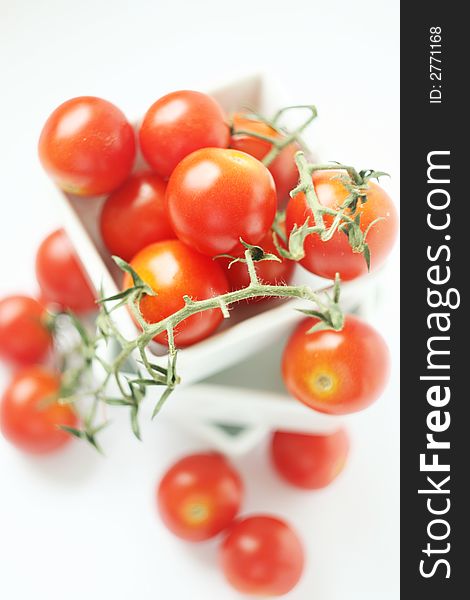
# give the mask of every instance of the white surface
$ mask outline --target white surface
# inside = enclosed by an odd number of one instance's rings
[[[208,1],[163,6],[163,2],[25,1],[0,0],[0,70],[2,74],[0,159],[2,178],[1,294],[12,291],[32,291],[34,249],[47,232],[58,224],[58,215],[43,195],[44,179],[36,158],[36,140],[45,117],[61,101],[79,94],[98,94],[118,104],[129,115],[142,113],[160,94],[181,87],[202,89],[258,69],[272,72],[291,90],[294,101],[315,101],[321,116],[315,125],[321,157],[384,169],[395,175],[389,187],[396,198],[398,187],[398,2],[364,0],[322,3],[304,0],[294,3],[269,1],[228,3]],[[152,492],[156,479],[174,458],[201,445],[162,418],[144,427],[145,443],[139,444],[129,436],[124,415],[105,436],[108,458],[103,460],[78,443],[59,457],[33,461],[19,455],[0,439],[0,598],[50,600],[87,598],[193,600],[236,599],[214,567],[216,544],[190,547],[171,538],[154,515]],[[394,600],[398,598],[398,420],[398,255],[396,251],[389,272],[389,288],[382,310],[373,321],[388,339],[394,359],[394,374],[386,397],[376,406],[352,419],[353,451],[348,469],[336,484],[321,493],[301,493],[284,486],[268,466],[262,447],[237,462],[248,488],[244,512],[271,511],[290,519],[301,532],[309,555],[305,578],[289,597],[295,600]],[[8,374],[0,372],[1,384]]]

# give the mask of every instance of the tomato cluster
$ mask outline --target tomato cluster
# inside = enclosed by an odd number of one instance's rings
[[[164,475],[156,487],[156,499],[159,512],[164,523],[173,534],[186,541],[197,542],[224,535],[219,547],[219,562],[227,581],[240,592],[251,595],[278,596],[286,594],[298,583],[303,571],[305,560],[303,547],[299,537],[290,524],[271,515],[257,514],[244,517],[238,516],[243,500],[243,484],[240,476],[233,465],[224,457],[215,453],[201,453],[187,456],[176,462]],[[322,488],[330,484],[342,470],[346,462],[349,448],[349,439],[344,429],[328,435],[312,435],[277,431],[272,435],[271,452],[272,463],[283,479],[296,487],[310,490]]]
[[[216,100],[204,94],[184,89],[159,98],[146,112],[137,132],[118,108],[103,99],[83,95],[61,104],[46,121],[39,140],[39,157],[46,171],[65,192],[102,204],[98,226],[106,250],[130,264],[122,281],[123,292],[135,287],[135,275],[154,291],[137,296],[142,325],[162,322],[193,301],[210,299],[253,286],[253,280],[282,288],[292,281],[296,265],[290,242],[301,227],[311,227],[303,241],[301,266],[313,274],[331,280],[338,274],[346,281],[367,273],[367,262],[351,241],[351,224],[359,223],[365,233],[371,269],[379,268],[391,250],[397,231],[397,215],[389,195],[361,173],[354,182],[347,167],[308,170],[308,186],[298,188],[300,142],[275,124],[253,114],[235,113],[229,120]],[[45,237],[36,254],[36,276],[40,292],[37,298],[15,295],[0,299],[0,358],[16,369],[0,403],[0,428],[6,440],[27,453],[44,453],[56,451],[71,439],[66,431],[77,434],[80,418],[71,404],[64,401],[65,384],[54,349],[54,332],[57,315],[67,311],[82,318],[97,309],[96,295],[65,231],[60,229]],[[298,536],[286,522],[268,515],[238,516],[243,501],[243,483],[235,468],[219,454],[199,454],[185,457],[170,468],[157,487],[157,503],[163,521],[174,534],[193,543],[224,534],[220,549],[220,563],[227,580],[242,593],[274,596],[285,594],[297,584],[303,570],[304,554]],[[346,414],[366,408],[380,396],[386,384],[389,367],[388,348],[379,334],[359,318],[348,314],[341,329],[326,328],[315,311],[291,333],[282,358],[282,374],[288,392],[311,409],[334,415]],[[349,438],[342,428],[326,436],[278,431],[273,434],[270,449],[273,466],[283,479],[299,488],[312,490],[328,486],[344,468],[349,449]],[[177,348],[195,344],[214,333],[223,319],[222,305],[182,319],[172,331]],[[319,222],[306,188],[310,187],[323,211],[323,237],[315,229]],[[244,257],[247,247],[253,251],[255,277],[249,273]],[[160,344],[172,345],[170,332],[163,331],[153,338]],[[139,148],[147,166],[135,166]],[[253,300],[266,300],[267,288]]]

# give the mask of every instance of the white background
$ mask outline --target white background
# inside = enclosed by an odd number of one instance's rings
[[[207,0],[198,2],[122,1],[0,0],[0,72],[2,77],[0,156],[1,183],[0,292],[34,292],[33,261],[35,246],[59,221],[48,200],[43,175],[36,157],[36,142],[42,123],[55,106],[72,96],[88,94],[102,96],[118,104],[130,116],[140,115],[160,94],[179,88],[205,89],[259,69],[275,74],[287,87],[294,101],[316,103],[321,114],[316,127],[322,158],[386,170],[394,175],[388,188],[396,198],[398,187],[399,57],[398,0],[358,0],[236,1]],[[164,469],[175,457],[203,446],[166,423],[164,417],[144,428],[145,442],[141,445],[130,437],[125,420],[105,437],[108,458],[104,459],[77,443],[60,456],[37,460],[21,456],[0,439],[0,597],[10,600],[130,599],[211,600],[239,598],[226,585],[215,566],[217,543],[191,546],[178,542],[162,527],[154,511],[153,486]],[[264,447],[236,462],[248,487],[244,512],[270,511],[288,518],[301,533],[308,553],[308,567],[301,583],[289,596],[293,600],[394,600],[398,598],[398,498],[399,422],[398,385],[398,255],[396,251],[389,267],[387,295],[373,322],[387,338],[393,355],[393,377],[387,393],[376,406],[352,419],[353,450],[347,471],[331,488],[317,493],[302,493],[284,486],[269,467]],[[9,373],[0,370],[0,386],[6,383]]]

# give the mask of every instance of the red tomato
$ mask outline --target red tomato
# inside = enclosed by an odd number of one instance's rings
[[[333,279],[338,271],[342,280],[350,280],[367,273],[367,266],[363,255],[352,251],[347,236],[344,232],[336,231],[331,240],[323,242],[317,234],[311,234],[306,238],[304,246],[306,257],[299,262],[309,271],[324,278]],[[358,205],[357,214],[361,214],[360,225],[363,232],[376,218],[383,217],[385,218],[373,225],[366,238],[370,250],[372,271],[382,265],[392,249],[397,234],[398,218],[393,202],[386,192],[376,183],[369,181],[369,189],[366,202]],[[338,209],[350,193],[338,178],[340,171],[317,171],[312,176],[318,200],[325,206]],[[296,223],[300,227],[310,216],[310,224],[313,224],[312,211],[308,208],[304,193],[299,193],[288,203],[286,215],[286,226],[289,234]],[[325,226],[332,225],[332,216],[324,215]]]
[[[140,145],[144,156],[149,165],[162,177],[168,177],[180,161],[189,154],[196,150],[206,147],[226,148],[229,143],[230,133],[223,111],[217,102],[209,96],[200,92],[183,90],[174,92],[164,96],[155,102],[146,113],[139,131]]]
[[[271,457],[276,468],[283,478],[293,485],[305,489],[318,489],[329,485],[339,474],[344,468],[349,451],[349,438],[344,428],[328,435],[313,435],[276,431],[273,436],[271,446]]]
[[[273,260],[255,262],[255,268],[259,279],[262,283],[270,285],[282,285],[290,283],[295,269],[296,262],[283,258],[281,263]],[[230,286],[233,291],[247,287],[250,282],[248,271],[246,263],[235,262],[229,269],[230,259],[218,259],[224,266],[228,281]],[[270,231],[258,245],[266,252],[279,256],[277,249],[273,241],[272,232]],[[279,240],[282,245],[282,241]]]
[[[175,237],[167,215],[165,203],[165,194],[166,184],[159,176],[150,172],[142,172],[133,175],[117,190],[108,197],[102,209],[100,223],[102,237],[109,251],[127,261],[131,260],[134,255],[149,244]]]
[[[122,184],[132,170],[136,148],[133,128],[119,109],[108,101],[90,96],[84,96],[71,99],[63,103],[50,115],[43,128],[39,141],[39,156],[44,169],[64,191],[83,196],[90,196],[108,193]]]
[[[0,406],[0,428],[5,438],[19,449],[29,453],[38,454],[53,452],[69,442],[72,437],[67,433],[57,428],[60,424],[75,428],[77,424],[77,417],[70,405],[60,405],[57,401],[60,385],[60,379],[57,375],[39,367],[31,367],[16,374],[4,393]]]
[[[282,362],[282,375],[288,391],[295,397],[310,407],[321,412],[332,414],[347,414],[366,408],[381,395],[388,379],[389,367],[389,352],[385,342],[376,330],[359,318],[348,314],[342,331],[323,330],[308,334],[307,332],[318,320],[314,318],[304,319],[290,337],[284,351]]]
[[[52,344],[52,337],[46,325],[47,313],[44,307],[35,299],[25,296],[9,296],[0,300],[0,358],[11,363],[24,366],[39,363],[47,357]]]
[[[189,541],[202,541],[213,537],[229,526],[236,516],[240,508],[243,492],[242,482],[237,472],[223,456],[215,453],[190,455],[180,460],[170,468],[159,483],[157,491],[157,501],[160,514],[166,526],[177,536]]]
[[[140,303],[140,309],[145,320],[150,323],[156,323],[169,316],[184,306],[183,296],[187,295],[194,300],[202,300],[223,294],[228,291],[228,284],[222,268],[216,262],[188,247],[178,240],[167,240],[150,245],[138,253],[130,264],[140,276],[158,295],[154,296],[145,296]],[[223,317],[220,309],[211,309],[189,317],[179,324],[174,332],[176,345],[181,347],[190,345],[207,337],[217,328]],[[167,343],[167,333],[156,335],[155,340],[163,344]],[[132,279],[127,273],[124,278],[124,290],[132,286]]]
[[[276,211],[276,195],[274,182],[270,173],[259,161],[245,153],[228,149],[206,148],[197,151],[185,158],[175,169],[169,181],[166,195],[170,220],[177,235],[182,241],[204,254],[212,256],[224,253],[234,254],[243,250],[243,246],[239,243],[240,236],[246,243],[257,244],[265,237],[273,222]]]
[[[224,574],[231,585],[241,593],[260,596],[279,596],[287,593],[296,585],[300,578],[304,567],[304,552],[300,541],[297,535],[288,524],[278,519],[267,516],[254,516],[233,522],[220,549],[221,564]]]
[[[73,247],[65,231],[61,229],[53,232],[39,246],[36,257],[36,275],[41,291],[43,300],[47,303],[59,305],[62,309],[69,309],[77,313],[85,313],[96,309],[95,296],[80,264]]]
[[[297,184],[299,177],[298,171],[294,159],[296,153],[300,149],[298,143],[292,143],[285,147],[275,159],[271,163],[268,168],[272,174],[275,182],[278,200],[281,203],[289,198],[289,193]],[[261,161],[269,152],[273,145],[267,141],[244,134],[232,135],[230,147],[247,153]],[[240,130],[248,131],[264,135],[273,138],[282,139],[282,135],[265,123],[247,118],[245,115],[238,113],[233,116],[233,127],[235,131]]]

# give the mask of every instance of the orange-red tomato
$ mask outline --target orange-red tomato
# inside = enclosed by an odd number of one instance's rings
[[[223,456],[215,453],[190,455],[180,460],[169,469],[157,487],[157,501],[160,514],[166,526],[177,536],[188,541],[202,541],[213,537],[228,527],[237,515],[242,501],[243,489],[242,481],[234,468]]]
[[[3,395],[0,405],[0,428],[3,435],[6,439],[19,449],[28,453],[41,454],[56,451],[72,439],[69,434],[59,429],[59,425],[77,427],[77,417],[70,405],[62,405],[58,403],[58,395],[60,388],[60,379],[57,375],[43,368],[35,366],[18,372],[13,378]]]
[[[33,298],[19,295],[6,297],[0,300],[0,358],[10,363],[23,366],[35,364],[41,362],[47,357],[52,345],[52,336],[46,325],[47,313],[43,305]]]
[[[202,300],[223,294],[228,291],[228,284],[222,267],[210,258],[200,254],[178,240],[168,240],[149,245],[137,254],[130,264],[143,280],[156,292],[158,296],[145,296],[140,303],[140,309],[145,320],[150,323],[157,323],[185,306],[183,296],[187,295],[194,300]],[[188,317],[175,328],[175,344],[181,347],[190,345],[207,337],[217,328],[223,317],[220,309],[211,309]],[[131,275],[125,274],[123,288],[126,289],[132,286]],[[167,344],[167,333],[161,333],[154,338],[160,343]]]
[[[340,429],[334,433],[325,435],[316,435],[277,431],[273,434],[271,442],[271,458],[276,469],[283,478],[294,486],[305,489],[318,489],[329,485],[341,472],[345,466],[349,450],[349,437],[344,429]]]
[[[309,271],[324,278],[334,279],[336,272],[340,274],[342,280],[350,280],[367,273],[367,265],[363,255],[352,251],[347,235],[341,231],[336,231],[332,238],[326,242],[321,240],[319,235],[311,234],[306,238],[304,246],[305,256],[299,263]],[[374,270],[381,266],[391,251],[397,235],[398,225],[397,212],[391,199],[382,187],[370,180],[366,203],[359,202],[356,214],[360,214],[360,226],[363,232],[376,218],[384,218],[372,226],[366,239],[370,249],[370,269]],[[317,196],[321,204],[337,210],[350,193],[338,177],[346,173],[338,171],[318,171],[313,174],[312,178]],[[314,223],[312,213],[308,207],[304,193],[299,193],[288,202],[286,214],[286,227],[289,234],[295,225],[302,226],[308,217],[310,225]],[[329,215],[324,215],[325,226],[331,225],[333,217]]]
[[[364,321],[352,315],[347,315],[342,331],[323,330],[308,334],[307,332],[318,320],[314,318],[304,319],[291,335],[285,348],[282,360],[282,375],[288,391],[295,397],[310,407],[321,412],[332,414],[346,414],[358,411],[367,407],[381,395],[388,379],[389,367],[389,353],[386,343],[378,332]]]
[[[156,174],[149,172],[141,172],[133,175],[118,189],[109,196],[104,204],[101,214],[100,225],[103,241],[111,253],[127,261],[131,260],[134,255],[149,244],[175,237],[166,212],[165,197],[166,183]]]
[[[215,147],[226,148],[229,143],[230,133],[222,109],[216,101],[208,95],[194,91],[183,90],[171,93],[162,97],[153,104],[146,113],[139,131],[140,145],[144,156],[149,165],[161,176],[167,178],[182,159],[189,154],[201,148],[208,147]]]
[[[220,550],[221,565],[228,582],[241,593],[259,596],[279,596],[285,594],[295,587],[301,577],[304,565],[304,552],[300,541],[297,535],[289,525],[280,519],[262,515],[258,515],[235,521],[229,530]]]
[[[282,203],[289,198],[289,193],[297,184],[299,176],[294,157],[296,152],[300,149],[298,143],[294,142],[284,148],[268,167],[274,178],[279,203]],[[248,153],[261,161],[269,152],[273,146],[270,142],[245,134],[236,134],[231,137],[230,147]],[[277,139],[282,139],[282,135],[265,123],[247,118],[243,113],[236,113],[233,117],[233,127],[234,131],[241,130],[255,133]]]
[[[272,176],[260,161],[245,153],[230,149],[204,148],[189,155],[176,167],[169,180],[166,195],[170,220],[177,236],[184,242],[204,254],[211,256],[224,253],[235,254],[244,250],[239,238],[250,244],[258,244],[268,232],[273,222],[276,211],[276,193]]]
[[[69,309],[79,314],[88,312],[96,309],[95,295],[88,281],[70,240],[64,230],[59,229],[47,236],[38,248],[36,259],[36,276],[41,290],[42,298],[46,304],[56,304],[64,309]]]
[[[295,269],[295,262],[282,257],[282,262],[270,260],[255,262],[255,267],[258,278],[262,283],[270,285],[285,285],[290,283]],[[238,290],[247,287],[250,282],[248,271],[246,263],[237,262],[228,267],[232,260],[223,258],[217,260],[224,265],[225,271],[232,291]],[[271,230],[259,244],[259,245],[265,252],[279,256],[277,249],[274,243]],[[253,301],[260,300],[255,298]],[[284,245],[280,239],[279,242]]]
[[[122,184],[132,170],[136,148],[134,130],[122,112],[110,102],[97,97],[83,96],[68,100],[55,109],[44,125],[39,141],[39,157],[45,170],[63,190],[81,196],[90,196],[109,193]]]

